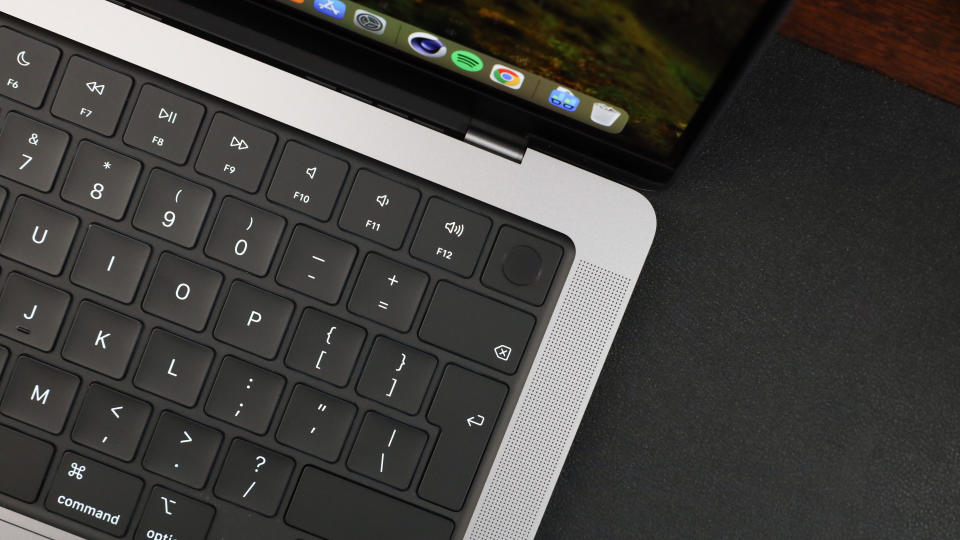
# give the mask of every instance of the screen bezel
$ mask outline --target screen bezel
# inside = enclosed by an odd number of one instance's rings
[[[684,157],[689,154],[785,13],[792,0],[769,0],[737,47],[671,155],[665,159],[617,145],[616,137],[496,89],[480,85],[455,73],[383,45],[270,0],[217,0],[193,3],[182,0],[126,0],[131,5],[169,23],[318,82],[460,138],[473,128],[503,137],[637,189],[658,189],[668,186]],[[335,49],[336,55],[317,54],[316,49]]]

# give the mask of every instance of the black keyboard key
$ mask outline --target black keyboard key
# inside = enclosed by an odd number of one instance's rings
[[[0,175],[22,184],[43,192],[51,190],[69,141],[69,135],[65,132],[16,113],[9,113],[5,125],[0,133]]]
[[[291,240],[287,248],[277,275],[277,282],[284,286],[332,305],[338,302],[357,254],[357,247],[302,225],[298,225],[294,230]]]
[[[406,489],[409,485],[418,464],[427,440],[427,434],[417,429],[376,413],[369,412],[365,417],[347,463],[348,467],[352,470],[399,489]]]
[[[307,308],[303,314],[286,357],[286,365],[300,371],[334,385],[342,387],[347,384],[366,336],[366,331],[361,327],[333,317],[316,310]]]
[[[196,163],[196,171],[251,193],[257,192],[277,139],[274,134],[222,113],[217,113],[214,117]]]
[[[150,405],[140,400],[98,384],[92,384],[85,396],[71,436],[74,441],[124,461],[132,460],[138,447],[151,412]]]
[[[420,198],[418,191],[366,170],[360,170],[357,176],[340,220],[340,226],[344,229],[394,249],[399,248],[403,242]]]
[[[151,253],[150,247],[146,244],[129,237],[97,225],[90,225],[71,273],[71,282],[123,303],[131,303],[138,288]]]
[[[197,400],[215,355],[214,350],[161,329],[155,329],[150,337],[142,357],[140,365],[133,382],[137,387],[188,407],[192,407]]]
[[[123,139],[125,143],[180,165],[185,163],[192,147],[206,109],[201,105],[151,85],[145,85],[142,89]]]
[[[366,258],[349,301],[348,307],[350,311],[400,331],[409,330],[429,281],[427,274],[373,253]]]
[[[267,196],[272,201],[322,221],[329,220],[349,168],[346,162],[307,147],[294,141],[289,141],[285,147],[279,164],[275,173]]]
[[[272,418],[284,386],[284,380],[281,376],[248,363],[231,357],[225,357],[207,402],[205,410],[209,415],[261,435],[266,432]]]
[[[527,345],[535,324],[535,318],[527,313],[446,282],[440,282],[437,287],[419,332],[421,339],[459,355],[507,373],[514,373]]]
[[[54,115],[106,136],[113,136],[134,81],[128,76],[77,56],[70,60],[51,110]]]
[[[232,285],[214,332],[216,338],[246,351],[268,359],[275,357],[285,333],[294,309],[292,301],[236,280]]]
[[[44,479],[54,453],[54,447],[49,443],[36,439],[4,426],[0,426],[0,446],[3,450],[0,454],[0,493],[31,503],[37,499]]]
[[[139,161],[87,141],[82,141],[68,173],[61,195],[63,199],[82,207],[115,220],[123,218],[135,187],[142,167]]]
[[[143,194],[133,220],[133,225],[139,229],[187,248],[192,248],[195,244],[213,197],[213,192],[207,188],[161,170],[153,170]]]
[[[421,497],[452,510],[461,510],[499,415],[509,389],[503,384],[463,369],[455,365],[449,365],[445,371],[438,390],[428,414],[428,420],[441,428],[440,437],[429,461],[418,491]]]
[[[70,296],[65,292],[19,274],[11,274],[0,296],[0,334],[43,351],[49,351],[53,348],[70,301]]]
[[[165,252],[161,256],[156,270],[143,300],[143,310],[199,332],[204,329],[219,291],[223,279],[222,274]]]
[[[80,455],[67,451],[63,456],[53,478],[53,483],[45,502],[46,508],[53,512],[118,537],[125,534],[140,497],[143,486],[143,481],[135,477]]]
[[[294,389],[277,432],[277,440],[283,444],[329,462],[337,461],[358,409],[354,405],[325,393],[303,385],[297,385]]]
[[[328,540],[379,540],[396,537],[401,530],[405,537],[421,540],[449,540],[455,527],[451,521],[373,490],[312,467],[306,467],[296,488],[285,518],[290,525]]]
[[[9,349],[3,346],[0,346],[0,375],[5,367],[8,359],[10,355]]]
[[[208,256],[259,276],[263,276],[267,274],[284,229],[285,223],[283,218],[233,198],[225,198],[222,204],[206,246],[205,252]]]
[[[62,430],[75,396],[80,380],[77,376],[28,357],[22,356],[17,360],[0,405],[0,410],[3,414],[52,433],[58,433]]]
[[[432,356],[389,339],[381,337],[375,341],[357,387],[357,393],[409,414],[416,414],[419,410],[434,372],[437,363],[436,359]]]
[[[117,379],[124,377],[143,325],[138,321],[89,301],[84,301],[80,305],[75,319],[66,339],[62,353],[64,359]]]
[[[0,28],[0,51],[5,52],[0,58],[0,94],[35,108],[41,105],[60,56],[60,51],[56,48],[7,28]]]
[[[160,486],[154,486],[134,537],[138,540],[198,540],[206,538],[215,512],[213,507]]]
[[[241,506],[268,516],[273,516],[277,510],[293,471],[294,461],[288,457],[243,440],[235,439],[231,445],[214,489],[216,496]]]
[[[79,221],[75,216],[25,197],[19,197],[16,202],[9,222],[0,242],[0,253],[7,257],[43,271],[52,275],[58,275],[62,270],[75,236]]]
[[[491,226],[491,221],[483,216],[456,206],[440,199],[433,198],[429,203],[410,251],[413,256],[465,277],[472,275],[484,246]]]
[[[222,434],[213,429],[170,412],[163,412],[160,417],[143,459],[143,468],[197,489],[202,488],[206,482],[222,441]]]
[[[503,227],[498,235],[482,277],[482,282],[489,287],[534,305],[543,304],[563,256],[563,249],[555,244],[510,227]]]

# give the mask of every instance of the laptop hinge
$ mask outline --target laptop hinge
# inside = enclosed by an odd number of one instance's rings
[[[523,139],[511,135],[504,131],[484,125],[478,122],[472,121],[464,136],[464,141],[504,158],[508,159],[517,163],[521,163],[525,155],[526,145]]]

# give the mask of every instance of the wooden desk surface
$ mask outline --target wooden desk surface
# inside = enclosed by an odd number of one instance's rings
[[[798,0],[781,29],[781,34],[842,58],[876,70],[893,78],[951,102],[960,105],[960,0]]]

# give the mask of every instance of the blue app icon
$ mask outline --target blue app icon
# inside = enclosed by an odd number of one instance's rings
[[[346,9],[344,2],[337,0],[315,0],[314,5],[315,10],[328,16],[338,19],[343,19],[345,15]]]
[[[552,105],[570,112],[576,111],[580,103],[580,99],[569,90],[563,87],[558,87],[549,94],[549,101]]]

